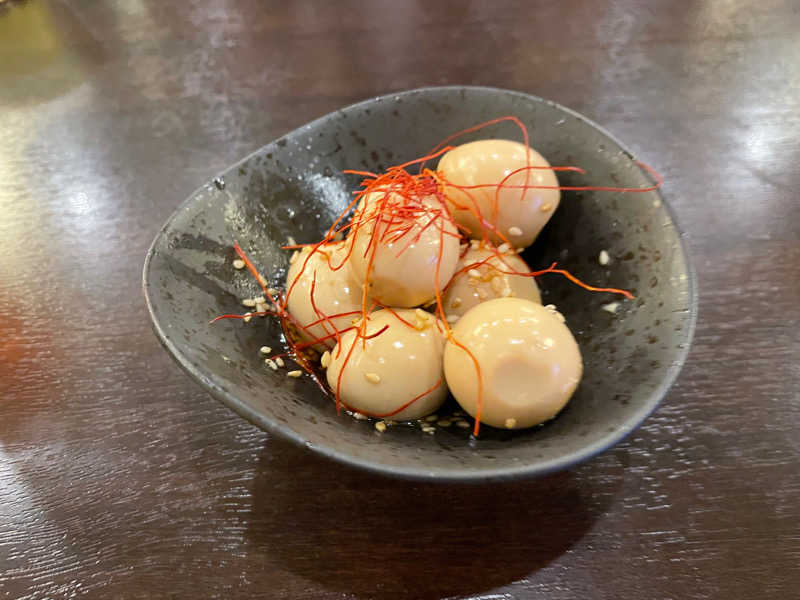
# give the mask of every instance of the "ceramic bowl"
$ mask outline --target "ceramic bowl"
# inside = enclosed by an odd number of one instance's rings
[[[342,174],[343,169],[380,170],[424,154],[448,135],[501,115],[516,115],[529,127],[532,145],[554,165],[578,165],[587,173],[559,173],[563,185],[643,187],[652,182],[620,142],[586,118],[553,102],[518,92],[478,87],[444,87],[421,89],[375,98],[335,111],[273,141],[209,181],[183,202],[157,235],[144,264],[144,291],[157,338],[188,374],[214,396],[255,425],[281,435],[333,459],[394,476],[451,481],[483,481],[536,475],[563,469],[593,456],[624,438],[654,410],[675,379],[687,355],[694,328],[697,301],[694,273],[672,212],[660,193],[564,192],[561,205],[535,244],[522,255],[534,270],[555,261],[585,281],[632,291],[636,299],[622,302],[616,315],[601,308],[619,297],[586,291],[553,274],[539,278],[544,303],[556,303],[580,345],[585,365],[584,379],[564,412],[542,427],[518,431],[502,431],[484,427],[479,439],[471,441],[468,429],[440,428],[432,435],[411,427],[396,426],[381,435],[371,422],[336,414],[334,403],[306,376],[296,379],[265,367],[259,347],[283,348],[282,331],[274,320],[208,322],[217,315],[244,312],[239,299],[260,294],[248,271],[233,269],[233,242],[239,243],[274,287],[282,287],[290,254],[280,249],[290,235],[301,243],[316,241],[347,204],[359,180]],[[506,123],[469,135],[463,141],[492,137],[520,139],[518,130]],[[603,249],[610,255],[610,263],[602,266],[597,259]]]

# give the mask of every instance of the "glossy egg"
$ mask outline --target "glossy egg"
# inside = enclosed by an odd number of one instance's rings
[[[577,343],[558,313],[537,303],[517,298],[501,298],[481,303],[466,313],[453,327],[453,338],[467,348],[480,365],[480,379],[471,356],[452,341],[447,342],[444,354],[444,366],[446,379],[453,395],[464,410],[474,417],[478,415],[479,385],[482,390],[480,422],[499,428],[513,429],[530,427],[551,419],[566,405],[579,383],[582,375],[582,359]]]
[[[396,307],[412,307],[424,304],[435,297],[436,288],[442,289],[453,275],[459,254],[458,229],[447,216],[442,203],[433,196],[414,201],[415,210],[408,212],[408,199],[393,193],[382,199],[385,194],[376,193],[364,198],[353,221],[360,224],[348,237],[347,243],[354,245],[349,260],[359,281],[368,281],[370,295],[385,305]],[[367,278],[367,271],[371,259],[372,265]]]
[[[352,319],[359,316],[355,314],[344,314],[362,310],[362,288],[354,276],[350,265],[346,258],[345,242],[334,242],[321,247],[312,253],[308,246],[295,254],[288,270],[286,288],[288,295],[287,309],[301,327],[308,328],[299,330],[302,338],[307,340],[319,339],[351,326]],[[329,339],[318,344],[318,349],[331,348],[335,345],[335,339]],[[312,283],[314,288],[314,299],[313,306],[311,299]]]
[[[458,146],[442,156],[437,169],[444,182],[444,192],[456,222],[469,229],[472,238],[481,239],[485,233],[476,211],[495,228],[486,232],[490,240],[499,245],[505,238],[513,247],[526,247],[533,242],[558,206],[561,192],[557,189],[523,189],[511,187],[528,185],[555,187],[559,185],[555,173],[547,168],[528,170],[506,177],[516,170],[527,166],[550,167],[548,161],[534,150],[516,141],[493,139],[472,142]]]
[[[521,273],[529,273],[530,269],[523,259],[512,250],[508,249],[498,255],[498,250],[474,240],[459,261],[456,268],[456,273],[448,285],[442,299],[445,314],[452,323],[451,317],[460,317],[472,308],[485,301],[502,297],[514,297],[526,299],[541,304],[540,293],[534,277],[510,274],[509,271]]]
[[[365,333],[367,337],[387,328],[376,337],[364,341],[352,330],[344,334],[340,343],[331,353],[326,376],[331,389],[339,391],[341,401],[350,409],[369,416],[390,418],[394,420],[406,420],[420,418],[435,411],[447,397],[447,386],[444,379],[443,364],[444,337],[434,316],[419,309],[378,310],[369,316]]]

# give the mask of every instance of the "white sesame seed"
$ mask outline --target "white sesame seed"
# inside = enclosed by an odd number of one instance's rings
[[[331,360],[331,354],[330,352],[326,350],[322,355],[320,361],[321,366],[324,368],[328,368],[330,364]]]
[[[480,279],[481,275],[481,274],[478,270],[473,268],[474,269],[469,269],[467,272],[468,277],[475,279]]]
[[[505,420],[505,427],[509,429],[513,429],[516,425],[517,423],[516,419],[512,418],[509,418]]]
[[[610,257],[607,251],[605,250],[601,250],[598,257],[598,262],[602,265],[606,265],[610,262]]]
[[[606,304],[602,305],[601,309],[611,314],[616,314],[617,311],[619,307],[619,302],[613,302]]]
[[[543,340],[543,344],[546,348],[550,348],[554,345],[554,341],[552,338],[548,337]]]
[[[500,254],[504,254],[508,252],[511,248],[511,246],[507,243],[503,243],[498,247],[498,251]]]
[[[545,203],[540,207],[541,212],[548,212],[551,208],[551,204],[549,203]]]
[[[278,368],[274,361],[273,360],[268,358],[269,359],[265,359],[265,363],[269,368],[273,370],[277,370]]]
[[[297,245],[297,243],[294,237],[292,236],[288,236],[287,239],[287,245],[292,246]]]
[[[521,236],[523,232],[522,231],[519,227],[513,226],[508,229],[508,234],[511,236]]]
[[[470,427],[470,425],[468,421],[464,420],[458,420],[457,422],[456,420],[456,425],[461,428],[466,429]]]
[[[284,367],[285,365],[284,361],[281,357],[277,357],[276,359],[275,357],[275,363],[276,363],[278,367]]]
[[[492,289],[496,294],[500,294],[504,286],[504,282],[502,276],[497,276],[490,280],[490,285]]]
[[[421,320],[425,321],[429,320],[431,315],[427,312],[421,309],[417,308],[415,311],[415,315]]]
[[[248,312],[244,315],[243,321],[246,323],[250,321],[252,317],[252,313]]]
[[[555,304],[548,304],[544,306],[544,308],[552,312],[557,310],[557,308]]]
[[[246,298],[241,301],[242,305],[246,307],[255,307],[256,303],[254,299],[250,298]]]
[[[363,414],[358,412],[355,412],[351,415],[357,420],[367,420],[368,418],[367,416]]]
[[[286,374],[290,377],[297,378],[301,377],[303,371],[299,370],[292,370],[294,371],[290,371]]]
[[[526,247],[517,247],[516,250],[517,254],[524,252],[525,248]]]
[[[378,384],[381,380],[381,379],[379,375],[375,373],[369,372],[371,373],[365,373],[365,379],[371,383]]]
[[[443,427],[448,427],[452,424],[452,420],[448,419],[444,418],[446,419],[441,419],[436,422],[437,425]]]
[[[462,299],[459,297],[455,297],[451,302],[450,306],[452,307],[450,308],[455,308],[459,307],[462,303]]]
[[[271,353],[272,351],[271,347],[267,346],[262,346],[260,349],[260,353],[265,355]]]
[[[429,434],[434,434],[436,430],[435,427],[426,426],[422,426],[422,431]]]
[[[437,421],[439,417],[435,414],[431,414],[423,419],[427,422],[433,422]]]
[[[381,433],[385,432],[387,428],[386,423],[382,421],[379,421],[375,423],[375,429]]]
[[[246,266],[244,261],[240,259],[235,259],[233,262],[233,267],[238,270],[242,269]]]

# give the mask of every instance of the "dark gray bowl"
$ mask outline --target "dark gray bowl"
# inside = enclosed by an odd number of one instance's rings
[[[477,87],[424,88],[372,99],[331,113],[263,147],[196,191],[184,201],[158,234],[144,262],[144,290],[156,335],[181,366],[214,396],[253,423],[343,462],[388,474],[423,479],[473,481],[530,476],[563,469],[603,451],[630,433],[657,405],[678,374],[688,352],[696,317],[695,276],[670,210],[659,193],[627,194],[603,192],[565,193],[560,209],[525,257],[534,269],[556,261],[588,282],[633,290],[637,299],[624,302],[617,316],[600,309],[615,297],[587,292],[552,274],[540,279],[544,303],[554,302],[564,314],[582,349],[586,376],[569,405],[553,422],[536,429],[514,432],[483,430],[480,440],[471,444],[466,430],[451,428],[429,436],[414,428],[396,427],[380,435],[371,424],[336,415],[333,403],[308,377],[293,379],[266,368],[258,353],[259,346],[283,347],[279,325],[260,318],[247,324],[232,320],[208,324],[218,314],[243,312],[238,299],[256,294],[257,288],[246,271],[234,271],[232,243],[239,242],[274,287],[283,283],[289,256],[278,248],[291,234],[300,242],[316,241],[346,203],[357,181],[340,173],[345,168],[377,170],[422,155],[447,135],[498,116],[517,115],[528,125],[533,145],[555,165],[579,165],[588,171],[586,175],[569,173],[560,178],[565,185],[647,186],[650,180],[617,140],[581,115],[546,100],[517,92]],[[520,138],[513,126],[502,125],[465,138],[496,137]],[[604,268],[596,259],[603,248],[609,252],[612,262]]]

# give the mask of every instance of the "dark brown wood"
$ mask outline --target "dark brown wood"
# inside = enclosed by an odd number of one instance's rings
[[[800,240],[800,88],[800,13],[795,2],[466,2],[163,2],[155,0],[96,2],[30,0],[0,4],[0,597],[34,599],[69,597],[374,598],[790,598],[800,584]],[[611,130],[666,176],[665,192],[690,236],[701,288],[701,317],[690,361],[663,405],[627,442],[573,471],[535,481],[483,487],[425,485],[381,478],[339,466],[257,430],[209,397],[180,372],[152,336],[140,289],[141,264],[152,237],[180,200],[216,171],[282,133],[351,101],[394,90],[445,83],[477,83],[512,88],[545,96],[585,113]]]

